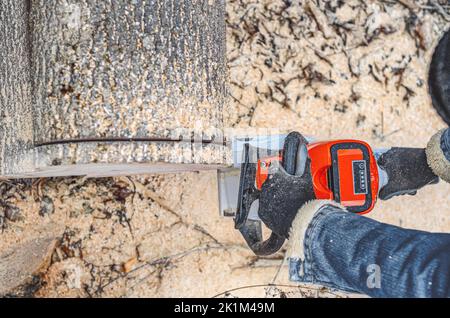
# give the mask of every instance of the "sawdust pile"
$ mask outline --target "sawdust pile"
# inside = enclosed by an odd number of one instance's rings
[[[228,8],[230,12],[228,46],[231,81],[232,108],[229,115],[230,125],[274,127],[279,126],[294,129],[319,137],[345,136],[363,138],[375,141],[377,145],[397,143],[421,146],[441,123],[431,107],[426,89],[427,66],[433,46],[448,23],[437,14],[431,14],[431,7],[414,0],[409,6],[385,1],[319,1],[320,5],[316,5],[314,1],[246,1],[244,6],[241,1],[228,1]],[[413,123],[415,139],[411,139],[409,134],[403,134],[405,121]]]
[[[449,7],[436,1],[318,1],[257,0],[249,1],[229,0],[227,4],[228,48],[231,99],[227,114],[228,127],[281,127],[324,138],[349,137],[365,139],[378,148],[393,145],[424,146],[431,135],[444,125],[431,106],[427,91],[427,69],[434,46],[450,22]],[[267,258],[255,257],[245,246],[242,238],[233,228],[233,220],[220,218],[218,214],[215,172],[95,179],[74,178],[4,181],[0,184],[0,252],[31,239],[44,228],[50,228],[58,239],[48,267],[28,284],[9,294],[44,297],[55,296],[103,297],[108,296],[140,297],[179,296],[220,296],[322,297],[337,296],[326,289],[297,287],[288,282],[285,267],[277,274],[282,261],[282,254]],[[450,185],[441,183],[423,190],[413,197],[400,197],[378,204],[371,217],[393,224],[433,231],[450,231]],[[256,286],[275,282],[279,287]]]

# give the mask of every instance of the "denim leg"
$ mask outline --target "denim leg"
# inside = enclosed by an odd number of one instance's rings
[[[441,148],[443,152],[444,155],[449,162],[450,160],[450,128],[447,128],[443,133],[441,137]]]
[[[450,297],[450,234],[440,233],[430,233],[421,231],[406,229],[378,222],[369,218],[343,211],[338,208],[330,206],[326,206],[319,210],[310,223],[306,232],[304,242],[305,260],[289,259],[290,277],[293,281],[313,283],[347,291],[363,293],[373,297]]]

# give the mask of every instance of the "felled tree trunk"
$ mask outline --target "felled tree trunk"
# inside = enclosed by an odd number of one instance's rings
[[[30,77],[33,126],[32,132],[33,148],[22,156],[3,156],[3,160],[13,162],[4,166],[3,176],[100,175],[108,175],[208,169],[224,165],[228,161],[221,134],[223,127],[222,112],[226,94],[225,30],[224,0],[79,1],[71,0],[31,0],[29,11],[29,36],[23,36],[23,46],[28,49],[30,67],[22,66],[21,75]],[[7,98],[0,106],[20,109]],[[23,162],[32,162],[32,168],[23,168]],[[6,6],[18,5],[8,0]],[[5,143],[2,148],[8,148],[9,143]],[[30,86],[30,82],[24,81],[24,85]],[[25,1],[16,1],[24,6]],[[23,17],[17,12],[17,18]]]
[[[4,0],[0,2],[0,175],[6,175],[17,171],[15,165],[20,157],[22,171],[29,171],[33,169],[33,163],[29,154],[33,147],[33,136],[31,102],[30,63],[30,52],[28,22],[28,10],[27,1]]]

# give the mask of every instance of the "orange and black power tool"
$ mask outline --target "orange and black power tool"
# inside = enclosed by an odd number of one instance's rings
[[[261,189],[271,170],[271,165],[276,161],[280,161],[288,174],[300,174],[296,169],[301,166],[300,162],[309,156],[314,192],[317,199],[329,199],[339,202],[352,212],[361,214],[368,213],[374,206],[380,186],[384,183],[383,172],[378,168],[375,155],[369,145],[363,141],[353,140],[342,140],[313,142],[301,147],[295,143],[291,145],[289,139],[284,134],[276,137],[261,136],[233,141],[235,169],[227,172],[219,172],[219,196],[221,213],[225,216],[234,216],[235,228],[240,231],[250,248],[258,255],[271,255],[280,249],[285,239],[273,233],[266,241],[262,237],[262,227],[258,214]],[[277,142],[273,142],[273,138],[279,138]]]
[[[367,143],[357,140],[336,140],[311,143],[306,146],[309,157],[311,161],[311,172],[314,192],[317,199],[324,199],[333,200],[340,203],[352,212],[363,214],[370,212],[374,207],[377,197],[379,186],[379,175],[378,168],[374,154],[371,148]],[[281,152],[277,155],[258,159],[255,179],[256,189],[261,190],[262,186],[268,177],[270,166],[274,160],[283,161],[283,155]]]
[[[274,161],[278,161],[287,173],[293,175],[302,175],[301,167],[305,168],[305,162],[309,156],[313,191],[317,199],[327,199],[336,201],[346,207],[348,211],[359,214],[365,214],[372,210],[378,198],[386,200],[393,196],[405,194],[412,194],[425,185],[438,182],[438,178],[428,166],[424,149],[416,148],[402,148],[394,147],[387,149],[372,150],[368,143],[358,140],[308,141],[306,138],[300,146],[298,139],[283,135],[244,137],[236,138],[231,142],[234,167],[227,170],[219,170],[218,175],[220,212],[224,216],[234,216],[235,228],[240,231],[250,248],[258,255],[271,255],[280,249],[285,239],[272,233],[266,241],[262,237],[262,225],[259,216],[259,199],[263,185],[271,172]]]

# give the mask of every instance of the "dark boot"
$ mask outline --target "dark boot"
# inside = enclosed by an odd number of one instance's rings
[[[429,73],[429,90],[432,100],[433,105],[434,107],[445,122],[450,126],[450,57],[450,31],[447,31],[440,41],[434,52],[431,63]]]

